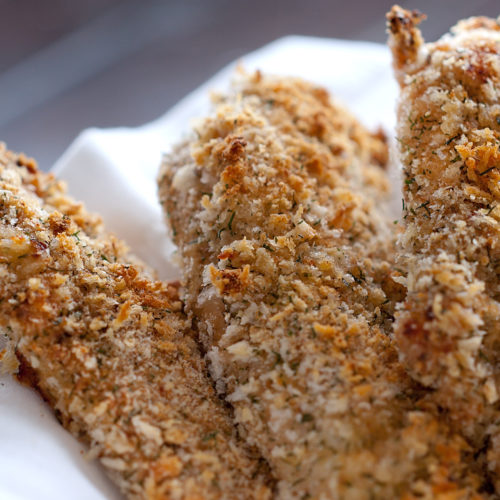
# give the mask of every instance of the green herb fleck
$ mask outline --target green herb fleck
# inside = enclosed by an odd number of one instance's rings
[[[232,211],[232,214],[230,218],[227,226],[232,236],[233,235],[234,235],[232,228],[232,224],[235,216],[235,211]]]
[[[497,166],[493,166],[489,168],[478,174],[481,176],[482,176],[488,173],[493,170]]]
[[[430,203],[430,201],[426,201],[417,207],[417,209],[424,208],[427,213],[428,216],[430,216],[430,212],[431,213],[428,207],[428,206]]]
[[[208,433],[203,436],[202,438],[202,442],[206,442],[212,440],[216,438],[218,431],[214,431],[209,433]]]
[[[273,368],[279,365],[283,364],[283,360],[281,354],[275,351],[272,351],[275,357],[275,362],[273,366]]]

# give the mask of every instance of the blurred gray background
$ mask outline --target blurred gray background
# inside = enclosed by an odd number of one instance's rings
[[[43,168],[48,169],[81,130],[90,126],[135,126],[156,118],[226,64],[242,55],[284,35],[297,34],[385,42],[384,16],[393,1],[325,0],[81,0],[0,0],[0,139],[15,149],[36,157]],[[430,40],[439,36],[460,18],[480,14],[496,17],[500,14],[500,0],[424,0],[399,2],[404,7],[418,9],[429,16],[422,26],[425,37]]]

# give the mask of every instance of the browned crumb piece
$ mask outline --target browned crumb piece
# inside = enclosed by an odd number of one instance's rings
[[[183,500],[251,498],[265,499],[270,497],[265,469],[241,447],[228,414],[214,393],[204,373],[204,364],[189,331],[189,323],[183,314],[176,286],[149,280],[140,270],[129,263],[123,244],[100,230],[99,225],[62,192],[61,186],[52,189],[53,179],[37,171],[35,163],[26,164],[22,157],[5,151],[3,145],[0,152],[0,325],[16,345],[16,354],[21,363],[20,377],[36,387],[54,409],[64,426],[74,435],[90,445],[90,456],[97,457],[127,498]],[[90,237],[82,228],[89,228],[100,237]]]
[[[368,133],[347,111],[332,102],[324,90],[296,79],[264,77],[258,73],[237,83],[232,94],[218,101],[215,112],[196,127],[196,136],[165,158],[159,181],[161,199],[183,260],[187,308],[197,322],[219,392],[232,404],[239,427],[250,444],[257,445],[278,480],[279,499],[479,499],[483,478],[466,441],[451,431],[432,399],[404,373],[390,335],[392,302],[405,296],[393,266],[391,224],[381,210],[387,182],[383,168],[386,145]]]
[[[419,56],[422,56],[422,46],[424,42],[420,31],[417,27],[426,16],[417,11],[408,11],[396,5],[395,5],[387,15],[387,23],[390,36],[388,43],[393,52],[395,73],[399,82],[406,74],[400,70],[404,67],[409,69],[413,64],[417,64]]]
[[[500,439],[499,435],[500,407],[499,395],[500,387],[500,206],[500,26],[496,20],[479,17],[459,22],[448,35],[435,42],[417,47],[414,59],[419,63],[407,65],[401,58],[400,34],[391,33],[390,43],[395,54],[396,71],[401,73],[401,95],[398,111],[398,134],[405,181],[404,198],[404,216],[406,227],[401,243],[408,270],[408,296],[396,322],[396,334],[403,360],[412,375],[425,385],[436,388],[435,399],[446,408],[456,427],[462,429],[478,449],[487,449],[492,478],[500,494]],[[410,13],[396,8],[389,15],[391,29],[394,19],[411,17]],[[403,32],[410,30],[418,39],[421,34],[407,23],[400,28]]]
[[[74,200],[66,194],[66,188],[64,183],[55,178],[53,174],[40,175],[36,162],[33,158],[28,157],[22,153],[18,154],[5,150],[3,146],[0,146],[1,153],[11,162],[22,168],[22,176],[21,181],[24,188],[38,198],[41,199],[50,211],[57,210],[68,217],[71,217],[72,221],[79,225],[89,236],[93,236],[104,233],[104,229],[101,218],[98,215],[87,212],[83,204]],[[65,220],[57,230],[63,230],[64,226],[68,224]]]

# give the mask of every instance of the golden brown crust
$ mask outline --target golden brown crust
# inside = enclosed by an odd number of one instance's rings
[[[266,77],[258,73],[236,83],[233,93],[217,101],[215,112],[196,127],[196,136],[166,157],[159,177],[160,197],[183,260],[187,308],[197,321],[218,389],[235,408],[235,418],[248,442],[258,446],[279,481],[278,497],[283,499],[314,498],[334,499],[443,498],[478,499],[482,478],[465,439],[452,433],[432,399],[404,373],[391,337],[393,302],[405,294],[393,265],[392,224],[384,215],[382,207],[388,181],[373,152],[386,150],[385,144],[367,132],[349,113],[328,99],[326,92],[300,80]]]
[[[500,456],[498,450],[498,435],[500,380],[500,283],[499,279],[500,247],[500,189],[500,27],[496,21],[485,18],[471,18],[457,24],[450,35],[422,47],[419,68],[399,62],[399,39],[390,37],[396,63],[407,77],[402,79],[402,91],[398,111],[398,137],[405,180],[404,205],[405,233],[401,240],[405,263],[408,267],[408,295],[396,322],[396,334],[402,359],[413,377],[428,386],[436,388],[434,399],[448,410],[451,420],[479,449],[488,447],[489,465],[499,493]]]
[[[404,9],[395,4],[386,16],[387,20],[387,29],[390,35],[389,40],[389,45],[392,50],[394,59],[393,64],[397,78],[400,80],[406,75],[401,70],[403,67],[406,71],[412,65],[416,63],[421,52],[423,41],[420,31],[417,27],[425,18],[425,15],[416,10],[410,11]]]
[[[14,343],[21,366],[19,377],[37,388],[52,406],[64,426],[74,435],[90,445],[90,456],[98,458],[117,485],[129,498],[148,499],[269,498],[270,491],[266,484],[266,471],[241,447],[228,413],[216,396],[205,374],[203,362],[184,316],[176,285],[152,281],[139,267],[132,265],[121,242],[104,233],[99,223],[65,195],[60,184],[37,170],[35,164],[5,150],[2,145],[0,149],[0,325]]]

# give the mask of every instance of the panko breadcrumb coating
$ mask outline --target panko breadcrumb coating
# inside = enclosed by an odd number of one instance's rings
[[[500,26],[498,21],[482,17],[471,18],[458,23],[449,34],[434,43],[424,44],[418,28],[419,16],[395,6],[388,16],[391,48],[394,54],[394,65],[401,87],[401,96],[398,108],[398,135],[405,182],[404,197],[405,232],[401,240],[405,263],[408,267],[408,294],[396,323],[396,335],[402,359],[412,376],[423,384],[436,389],[434,397],[448,412],[449,417],[456,427],[462,429],[478,450],[485,450],[492,479],[500,495],[500,280]]]
[[[214,114],[200,123],[192,137],[166,157],[159,176],[160,195],[175,242],[179,245],[186,289],[186,307],[198,326],[218,391],[232,404],[240,433],[266,457],[278,482],[278,499],[481,499],[484,479],[467,442],[449,428],[429,394],[405,374],[391,337],[393,304],[405,296],[393,264],[392,223],[382,212],[387,182],[384,170],[387,151],[382,139],[368,133],[346,110],[331,101],[325,90],[296,79],[265,77],[258,73],[238,81],[230,95],[218,100]]]
[[[228,413],[215,394],[204,372],[204,365],[178,298],[177,286],[153,281],[138,266],[131,264],[123,244],[105,233],[97,218],[88,215],[83,208],[64,195],[62,187],[53,177],[39,172],[33,161],[5,150],[2,144],[0,151],[0,325],[15,345],[15,353],[20,363],[19,377],[36,387],[53,408],[63,425],[75,436],[90,446],[89,456],[98,458],[112,479],[129,499],[180,500],[270,498],[266,470],[241,447]]]

